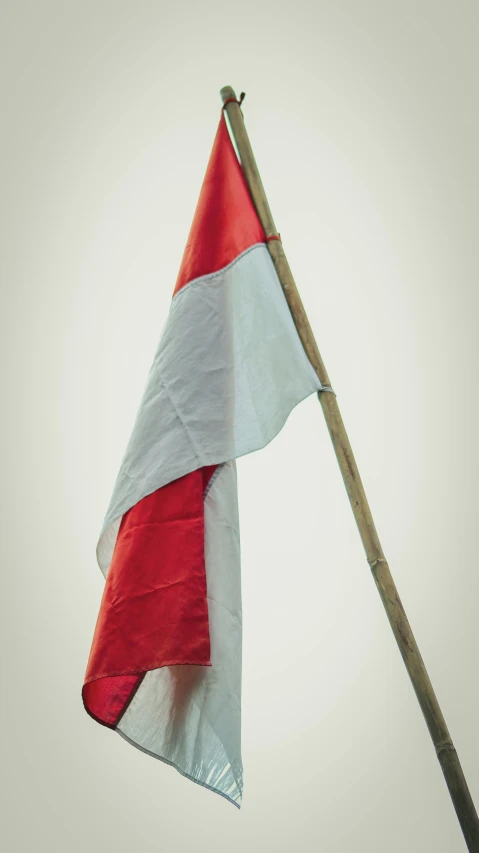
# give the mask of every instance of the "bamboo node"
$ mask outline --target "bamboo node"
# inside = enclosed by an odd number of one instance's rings
[[[436,753],[439,757],[439,753],[445,750],[455,751],[455,747],[451,740],[446,740],[441,742],[435,746],[436,749]]]
[[[385,563],[388,561],[384,558],[376,557],[368,561],[371,569],[373,569],[377,563],[381,562]]]

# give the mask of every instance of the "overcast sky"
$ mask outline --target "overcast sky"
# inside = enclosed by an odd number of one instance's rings
[[[245,852],[462,853],[464,842],[432,744],[367,564],[318,401],[314,396],[299,405],[270,446],[238,461],[243,584],[243,753],[245,786],[242,810],[142,753],[88,717],[81,704],[81,688],[104,582],[95,558],[96,542],[168,307],[220,114],[219,89],[226,84],[245,91],[244,116],[271,207],[342,412],[386,555],[458,752],[474,799],[479,806],[477,488],[478,474],[478,153],[479,9],[476,0],[322,0],[166,3],[141,0],[4,0],[1,13],[2,348],[5,383],[2,426],[3,676],[3,829],[9,853],[176,853]]]

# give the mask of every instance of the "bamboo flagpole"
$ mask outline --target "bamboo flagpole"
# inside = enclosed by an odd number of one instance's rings
[[[273,220],[246,130],[240,105],[232,87],[223,87],[220,94],[228,117],[246,181],[257,212],[268,239],[267,245],[279,278],[297,330],[307,355],[323,387],[318,393],[319,398],[369,565],[429,730],[469,851],[479,852],[479,820],[457,754],[384,555],[353,454],[330,381],[302,303]]]

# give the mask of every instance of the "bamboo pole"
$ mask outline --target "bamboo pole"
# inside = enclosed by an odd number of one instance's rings
[[[479,853],[479,820],[452,740],[393,580],[379,540],[367,499],[334,393],[320,391],[318,395],[369,565],[430,733],[469,851]],[[258,215],[267,236],[273,236],[277,233],[246,130],[241,110],[232,87],[224,87],[220,93],[226,110],[248,187]],[[299,335],[307,355],[322,385],[330,387],[330,381],[285,255],[281,241],[272,239],[267,245]]]

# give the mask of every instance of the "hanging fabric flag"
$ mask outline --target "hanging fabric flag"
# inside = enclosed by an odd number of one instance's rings
[[[254,208],[222,114],[170,307],[99,539],[97,557],[106,581],[82,692],[85,709],[95,720],[113,729],[138,748],[170,764],[188,778],[220,794],[239,807],[243,788],[241,749],[241,662],[242,618],[236,458],[266,446],[281,429],[294,406],[321,387],[299,339],[266,244],[265,235]]]

